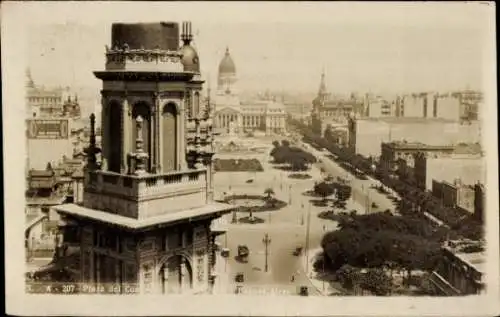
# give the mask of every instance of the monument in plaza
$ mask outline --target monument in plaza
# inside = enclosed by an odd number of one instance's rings
[[[106,70],[94,72],[95,76],[103,81],[102,96],[102,164],[97,164],[96,155],[95,132],[92,128],[88,159],[85,171],[84,196],[82,204],[64,204],[55,208],[62,218],[79,228],[81,273],[80,282],[98,287],[121,286],[120,290],[133,289],[140,293],[205,293],[214,285],[215,236],[225,231],[213,230],[212,222],[235,207],[213,201],[213,177],[212,165],[213,147],[212,120],[208,106],[200,104],[200,94],[204,82],[200,77],[198,53],[191,45],[191,25],[188,21],[182,24],[183,47],[179,47],[179,23],[163,23],[112,24],[112,47],[106,49]]]

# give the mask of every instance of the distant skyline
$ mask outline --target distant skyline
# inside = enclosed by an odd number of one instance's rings
[[[82,17],[87,5],[66,16],[66,21],[76,14],[75,22],[65,21],[59,15],[51,21],[39,21],[28,29],[27,63],[37,84],[85,87],[98,93],[101,82],[93,76],[92,71],[105,69],[104,47],[111,44],[111,23],[119,22],[174,21],[180,23],[184,20],[192,21],[195,46],[199,51],[202,75],[211,82],[212,89],[216,89],[216,78],[219,63],[227,46],[236,65],[240,89],[254,91],[270,90],[303,93],[314,93],[318,90],[321,72],[325,68],[328,93],[343,94],[352,92],[395,93],[426,91],[444,91],[468,88],[481,89],[483,73],[486,35],[484,22],[475,10],[479,6],[433,4],[405,5],[399,3],[379,5],[356,3],[349,6],[345,3],[291,3],[265,3],[238,5],[216,3],[209,8],[215,12],[227,12],[232,14],[214,17],[197,13],[189,16],[189,7],[207,6],[201,3],[189,5],[182,3],[175,5],[162,3],[154,13],[144,18],[124,15],[121,19],[115,19],[113,14],[104,14],[94,19]],[[303,12],[300,19],[288,19],[281,17],[286,12]],[[280,17],[271,20],[268,11],[280,9]],[[244,19],[235,20],[243,11],[247,13]],[[184,14],[173,14],[171,9],[181,10]],[[328,11],[332,17],[325,16]]]

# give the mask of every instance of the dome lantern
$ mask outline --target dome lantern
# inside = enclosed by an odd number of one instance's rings
[[[236,69],[235,64],[229,52],[229,48],[227,47],[226,47],[226,51],[224,57],[220,63],[219,68],[219,74],[236,74]]]
[[[182,63],[184,67],[184,71],[188,71],[192,72],[199,73],[200,71],[199,59],[197,51],[190,44],[193,38],[192,33],[191,26],[191,22],[182,22],[182,28],[181,39],[183,42],[183,46],[181,47],[182,59]]]

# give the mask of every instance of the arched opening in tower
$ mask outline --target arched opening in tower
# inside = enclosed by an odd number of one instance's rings
[[[160,275],[161,292],[164,294],[180,293],[184,290],[188,290],[192,288],[192,269],[190,263],[188,259],[181,255],[176,255],[169,258],[166,263],[162,266],[159,273]]]
[[[177,106],[173,103],[167,103],[162,110],[162,135],[163,139],[162,150],[162,168],[163,172],[169,172],[177,170],[177,112]]]
[[[121,104],[115,101],[111,101],[108,105],[108,133],[109,137],[107,146],[109,146],[108,163],[108,170],[113,172],[120,173],[121,169],[122,151],[122,142],[121,138],[122,128],[122,109]]]
[[[150,106],[145,102],[139,102],[133,105],[132,118],[133,125],[132,132],[132,146],[133,152],[137,152],[137,145],[136,141],[137,137],[137,119],[139,115],[143,119],[142,128],[142,132],[143,150],[148,154],[148,158],[146,161],[146,171],[151,171],[152,152],[151,139],[151,113]]]

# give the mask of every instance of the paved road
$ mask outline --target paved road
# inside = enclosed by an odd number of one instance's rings
[[[325,231],[336,229],[336,222],[317,217],[318,213],[330,209],[326,207],[316,207],[311,204],[312,197],[305,196],[303,193],[313,188],[315,182],[321,178],[321,173],[316,165],[308,173],[314,178],[306,180],[291,179],[287,177],[289,173],[276,169],[268,163],[270,159],[266,152],[255,156],[262,162],[265,172],[255,173],[215,173],[215,183],[217,194],[225,192],[229,194],[257,194],[262,195],[265,188],[270,187],[275,191],[275,197],[290,204],[279,211],[254,213],[254,216],[261,218],[265,223],[252,225],[248,224],[240,224],[228,225],[227,235],[219,237],[220,246],[230,248],[230,256],[224,261],[224,274],[228,274],[229,284],[226,289],[229,294],[236,288],[235,275],[239,272],[244,273],[243,293],[252,294],[296,294],[299,286],[309,286],[310,295],[320,295],[319,291],[313,286],[304,271],[306,261],[305,256],[294,256],[293,251],[298,246],[306,247],[306,226],[309,213],[310,224],[309,245],[310,249],[318,248]],[[326,171],[333,176],[344,176],[348,173],[335,163],[324,157]],[[392,208],[392,202],[372,189],[368,189],[373,200],[383,208]],[[249,247],[250,253],[247,264],[236,260],[237,250],[239,244],[244,244]],[[268,251],[268,272],[265,272],[265,246],[262,240],[267,232],[271,241]],[[351,176],[353,188],[369,187],[371,180],[365,181],[355,179]],[[364,207],[351,201],[347,209],[356,209],[360,213],[364,212]],[[226,222],[230,223],[233,215],[225,215]],[[238,219],[247,215],[243,213],[238,213]],[[253,183],[247,183],[247,179],[253,179]],[[290,279],[295,275],[294,282]]]
[[[339,164],[328,157],[332,153],[326,152],[322,152],[317,150],[305,143],[302,143],[301,146],[308,151],[317,157],[317,159],[321,159],[322,163],[317,164],[323,167],[327,173],[336,176],[340,176],[349,180],[352,188],[362,193],[364,197],[368,197],[369,204],[374,201],[379,207],[375,211],[382,211],[387,209],[394,210],[394,203],[384,195],[372,188],[370,186],[379,185],[378,181],[371,178],[364,180],[358,179],[341,167]],[[362,204],[366,206],[364,199],[363,200]]]

